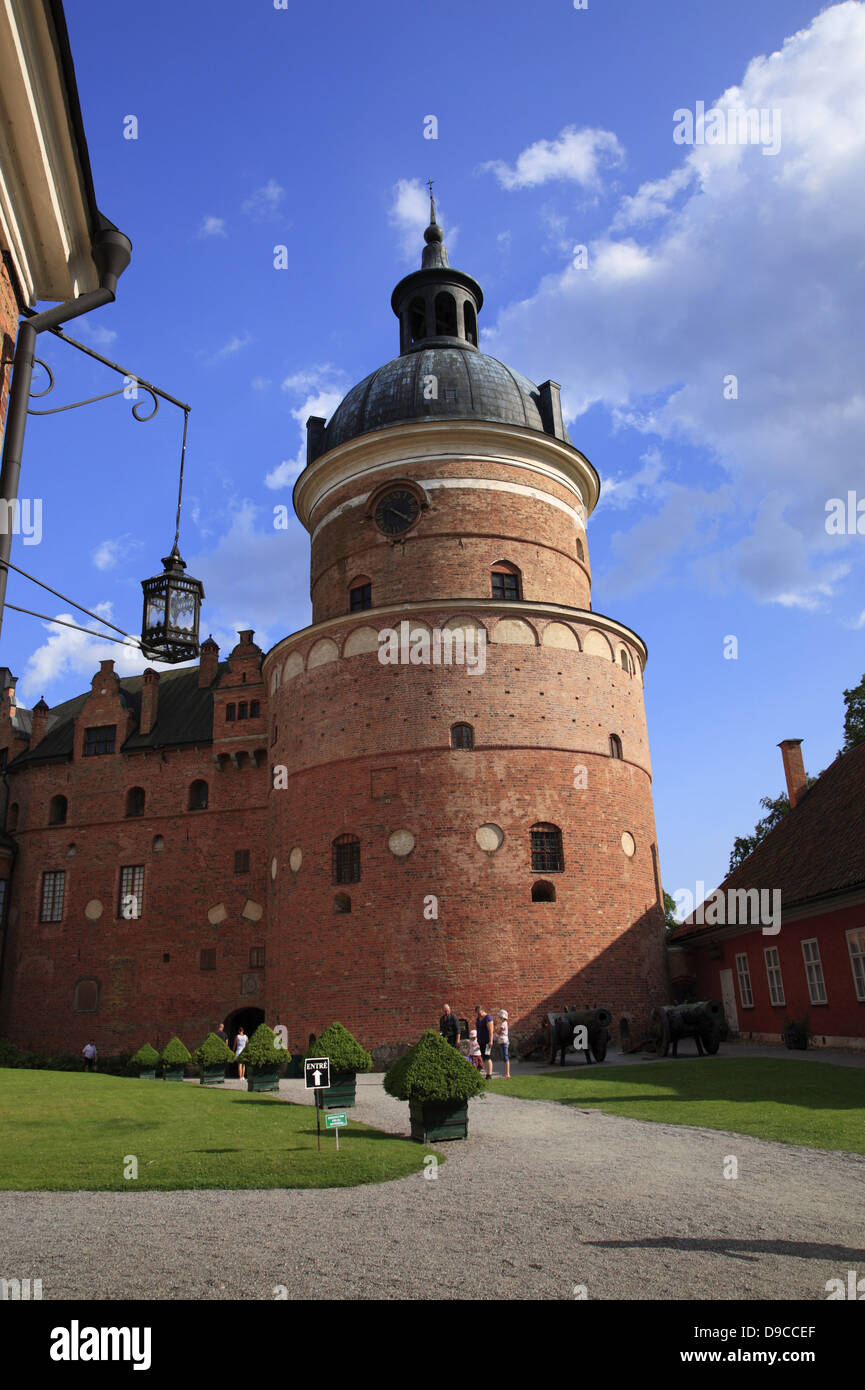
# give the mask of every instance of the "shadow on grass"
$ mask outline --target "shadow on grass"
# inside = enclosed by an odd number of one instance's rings
[[[667,1249],[682,1252],[709,1252],[731,1258],[755,1261],[760,1254],[770,1254],[807,1259],[823,1259],[856,1264],[865,1259],[865,1250],[839,1245],[805,1241],[713,1238],[683,1238],[670,1236],[629,1240],[611,1240],[589,1241],[584,1243],[603,1249]]]

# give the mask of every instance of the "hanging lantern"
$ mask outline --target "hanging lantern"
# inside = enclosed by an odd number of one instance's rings
[[[199,654],[199,626],[200,604],[205,595],[202,582],[185,574],[186,566],[175,545],[170,555],[163,559],[164,570],[161,575],[142,581],[144,604],[141,643],[146,658],[174,664],[196,658]]]
[[[185,575],[186,565],[180,555],[178,547],[189,408],[184,406],[184,421],[174,542],[170,555],[163,558],[164,571],[161,575],[142,581],[144,600],[141,642],[142,651],[146,658],[173,664],[198,658],[200,605],[204,597],[204,589],[201,581]]]

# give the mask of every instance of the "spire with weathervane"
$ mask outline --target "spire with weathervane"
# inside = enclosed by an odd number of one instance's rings
[[[464,272],[450,267],[443,230],[437,221],[432,181],[428,179],[430,202],[430,221],[425,231],[421,268],[405,277],[394,289],[391,302],[401,326],[400,345],[401,355],[433,346],[478,350],[477,314],[483,304],[483,293],[477,281]]]

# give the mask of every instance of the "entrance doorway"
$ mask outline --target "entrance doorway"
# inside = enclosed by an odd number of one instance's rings
[[[722,969],[719,973],[722,999],[728,1027],[731,1032],[738,1033],[739,1025],[733,981],[732,969]]]
[[[258,1026],[265,1021],[264,1011],[260,1008],[246,1006],[238,1009],[226,1016],[224,1026],[232,1052],[235,1050],[235,1040],[238,1033],[242,1030],[251,1038]],[[231,1068],[231,1075],[237,1076],[237,1067],[235,1063]]]

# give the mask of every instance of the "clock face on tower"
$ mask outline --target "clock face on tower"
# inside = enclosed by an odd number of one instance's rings
[[[397,536],[408,530],[418,517],[420,509],[418,500],[414,493],[405,488],[395,487],[381,496],[376,504],[374,512],[374,520],[380,531],[389,536]]]

